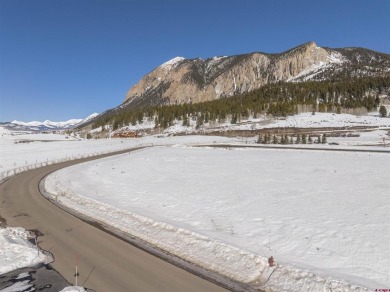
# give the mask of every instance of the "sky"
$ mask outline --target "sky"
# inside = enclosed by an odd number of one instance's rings
[[[146,74],[161,64],[177,56],[188,58],[201,58],[257,52],[275,53],[284,51],[309,41],[314,41],[320,46],[336,48],[345,47],[363,47],[390,54],[390,0],[330,0],[324,1],[288,0],[282,1],[238,0],[180,0],[55,0],[0,0],[0,122],[13,120],[28,121],[39,120],[65,121],[74,118],[83,118],[95,112],[101,113],[122,103],[128,90]]]

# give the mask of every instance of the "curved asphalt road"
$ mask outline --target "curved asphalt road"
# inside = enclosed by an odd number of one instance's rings
[[[120,239],[93,226],[60,209],[44,198],[40,193],[38,187],[40,180],[48,174],[58,169],[89,160],[105,157],[113,154],[108,154],[95,157],[57,164],[25,172],[11,178],[0,185],[0,215],[6,219],[7,226],[21,226],[29,230],[39,230],[43,235],[38,238],[40,247],[51,252],[56,258],[52,266],[64,276],[69,282],[74,283],[76,256],[79,256],[79,274],[78,285],[83,286],[99,291],[121,292],[129,291],[225,291],[224,289],[145,252]],[[124,153],[132,150],[116,152],[115,154]]]

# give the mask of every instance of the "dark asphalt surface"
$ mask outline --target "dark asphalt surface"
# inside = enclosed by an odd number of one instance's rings
[[[135,247],[127,242],[84,221],[55,206],[40,194],[38,186],[40,181],[48,174],[58,169],[82,162],[111,155],[107,154],[92,158],[82,159],[76,161],[61,163],[25,172],[10,178],[0,185],[0,215],[5,219],[7,226],[20,226],[30,230],[38,230],[42,235],[38,237],[39,246],[43,249],[51,252],[56,260],[51,264],[69,283],[74,283],[74,278],[76,257],[79,256],[79,284],[97,291],[150,291],[226,291],[225,289],[190,273],[146,252]],[[117,154],[125,153],[134,150],[119,151]]]

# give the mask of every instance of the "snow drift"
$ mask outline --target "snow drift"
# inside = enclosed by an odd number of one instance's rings
[[[6,228],[0,228],[0,275],[16,269],[29,266],[33,266],[39,263],[45,262],[49,262],[53,259],[49,255],[44,253],[38,249],[35,245],[28,241],[28,238],[34,237],[30,232],[20,227],[8,227]]]

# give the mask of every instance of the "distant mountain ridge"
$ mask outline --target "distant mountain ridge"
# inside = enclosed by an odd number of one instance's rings
[[[94,113],[83,119],[71,119],[67,121],[61,122],[55,122],[48,120],[42,122],[36,121],[28,122],[24,122],[15,120],[11,122],[6,122],[0,123],[0,125],[6,128],[14,130],[31,131],[50,131],[63,130],[72,129],[85,123],[98,116],[98,113]]]
[[[123,103],[120,107],[132,107],[169,104],[195,103],[217,99],[251,91],[269,83],[286,82],[293,82],[329,80],[339,80],[356,77],[379,76],[390,76],[390,55],[362,48],[346,48],[334,49],[318,46],[313,42],[309,42],[279,54],[270,54],[258,52],[234,56],[225,56],[206,59],[186,59],[182,57],[177,57],[164,63],[145,76],[129,90]]]

